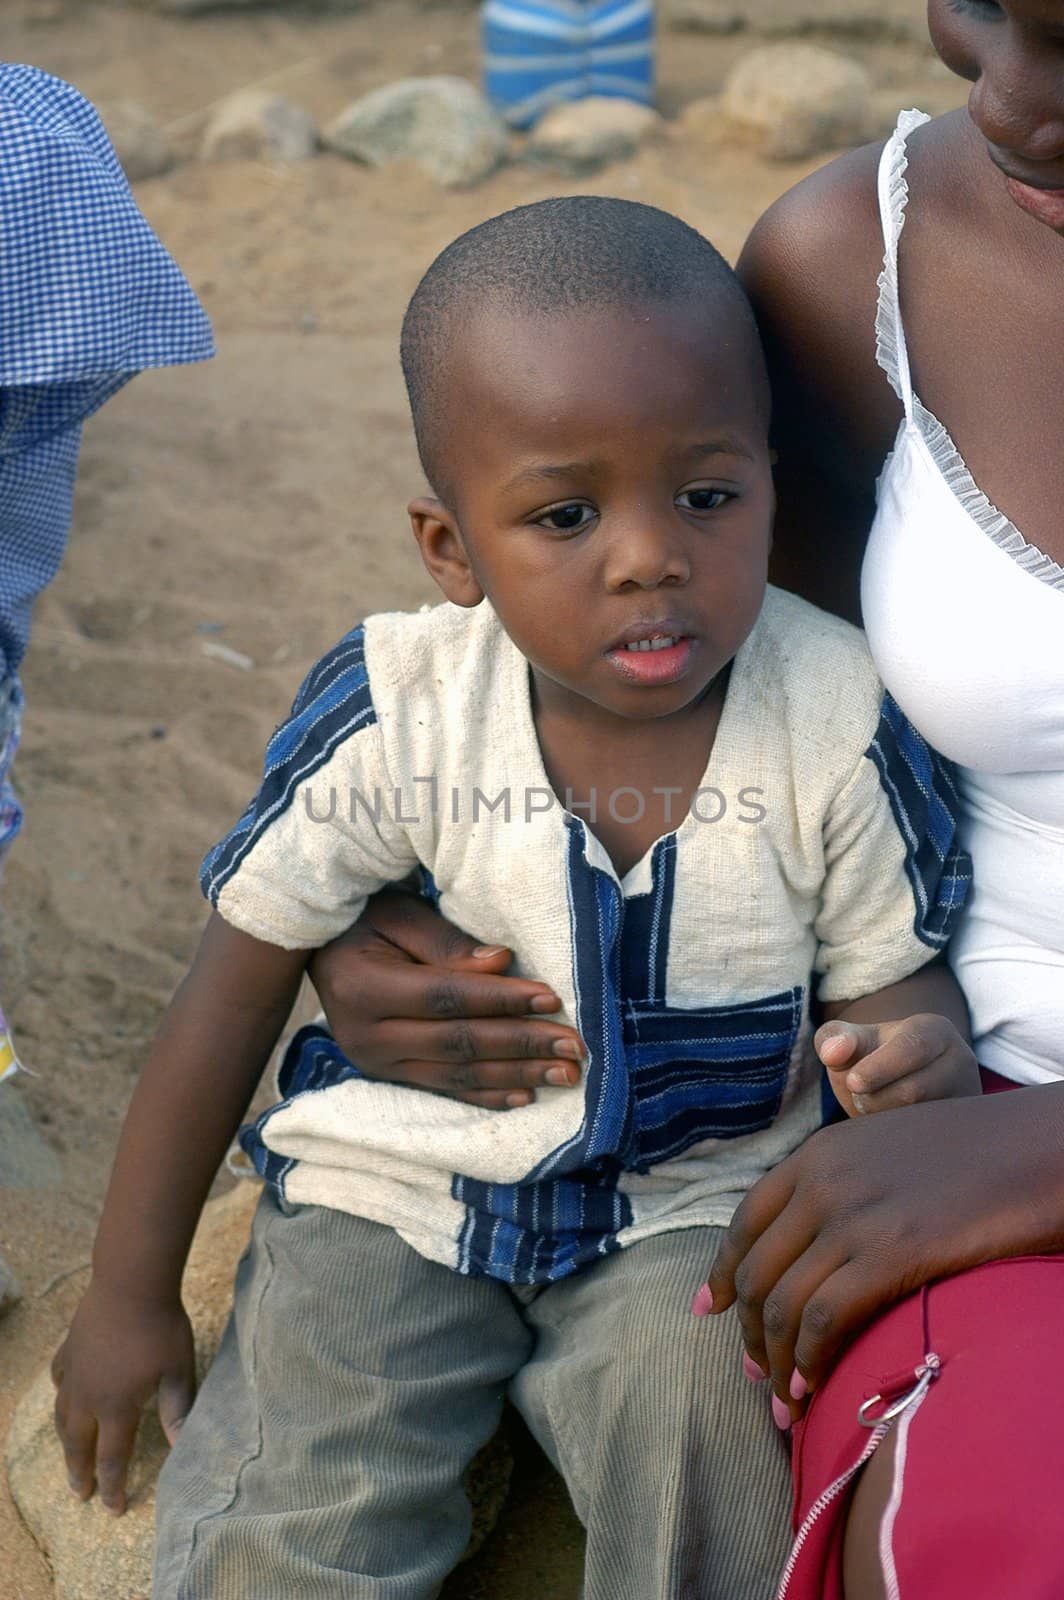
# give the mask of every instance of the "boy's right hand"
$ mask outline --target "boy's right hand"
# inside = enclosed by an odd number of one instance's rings
[[[166,1302],[138,1301],[127,1294],[115,1295],[93,1281],[78,1307],[70,1331],[52,1361],[52,1377],[56,1387],[55,1422],[65,1456],[70,1487],[81,1500],[90,1499],[95,1483],[106,1509],[119,1516],[126,1510],[126,1479],[142,1410],[157,1391],[160,1421],[169,1444],[173,1444],[195,1394],[195,1364],[192,1328],[180,1301]]]
[[[414,894],[392,889],[374,896],[356,925],[313,957],[309,972],[339,1046],[367,1077],[403,1083],[486,1108],[504,1110],[531,1103],[537,1086],[577,1086],[586,1052],[575,1029],[548,1019],[561,1006],[558,997],[543,983],[505,975],[513,953],[498,946],[485,949]]]

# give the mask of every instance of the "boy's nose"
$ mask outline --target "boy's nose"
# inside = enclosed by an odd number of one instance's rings
[[[650,590],[665,585],[677,586],[685,584],[691,576],[690,563],[682,544],[672,531],[655,525],[652,521],[642,520],[632,525],[615,529],[609,543],[605,569],[606,586],[613,593],[628,587]]]

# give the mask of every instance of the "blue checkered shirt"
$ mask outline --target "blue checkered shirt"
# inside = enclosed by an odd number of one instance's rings
[[[73,87],[31,66],[0,64],[0,683],[15,672],[27,646],[33,602],[60,566],[69,528],[82,422],[141,369],[201,360],[214,354],[210,325],[187,281],[140,214],[97,113]]]

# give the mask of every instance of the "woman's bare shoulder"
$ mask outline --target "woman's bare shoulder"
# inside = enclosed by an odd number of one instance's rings
[[[786,324],[796,336],[804,329],[833,346],[844,346],[858,324],[866,331],[875,308],[877,278],[882,263],[883,247],[877,200],[877,172],[883,148],[882,142],[857,149],[832,161],[792,187],[768,209],[754,227],[744,247],[738,269],[759,317],[770,332]]]

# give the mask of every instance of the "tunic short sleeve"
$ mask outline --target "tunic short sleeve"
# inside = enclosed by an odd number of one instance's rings
[[[886,693],[874,736],[851,775],[836,795],[824,823],[825,878],[816,928],[819,943],[816,961],[822,1001],[852,1000],[901,980],[928,962],[947,943],[971,888],[971,861],[958,841],[958,799],[952,766],[929,747]]]
[[[289,718],[278,728],[268,746],[261,787],[234,829],[208,854],[201,872],[201,886],[208,899],[224,919],[252,936],[287,949],[320,947],[353,924],[373,891],[407,876],[418,860],[391,804],[394,788],[388,776],[366,660],[364,629],[358,626],[314,667],[302,686]]]

